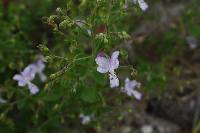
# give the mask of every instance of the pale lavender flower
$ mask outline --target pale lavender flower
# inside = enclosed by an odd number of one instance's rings
[[[41,55],[39,60],[38,60],[34,63],[29,65],[19,74],[14,75],[13,79],[17,81],[18,81],[18,86],[22,87],[27,86],[28,86],[29,91],[33,94],[35,94],[39,92],[39,88],[34,84],[31,82],[35,77],[36,74],[38,74],[42,82],[46,81],[47,77],[46,76],[43,72],[45,67],[45,65],[42,58],[43,58]]]
[[[14,75],[13,79],[17,81],[18,81],[18,86],[22,87],[27,85],[28,83],[29,82],[35,78],[35,66],[31,64],[32,65],[29,65],[19,74]]]
[[[42,82],[44,82],[48,79],[47,78],[46,76],[43,72],[45,68],[45,65],[42,59],[39,59],[36,63],[32,64],[35,65],[35,73],[38,73],[40,78]]]
[[[129,77],[128,79],[127,77],[125,80],[125,85],[126,86],[122,87],[122,91],[128,95],[129,96],[134,96],[137,100],[141,100],[142,96],[142,94],[136,90],[134,89],[139,88],[140,88],[140,83],[138,83],[138,82],[134,80],[130,81]]]
[[[79,116],[80,120],[81,118],[81,123],[84,125],[88,124],[88,122],[89,124],[92,118],[92,115],[85,115],[81,113]]]
[[[133,0],[134,4],[137,4],[138,3],[140,7],[143,11],[146,11],[148,8],[148,4],[143,0]]]
[[[197,43],[198,45],[197,39],[193,36],[187,36],[186,39],[188,45],[190,49],[196,49],[197,47]]]
[[[111,58],[106,55],[103,53],[98,54],[95,60],[98,66],[97,69],[98,72],[103,73],[108,73],[109,71],[110,86],[111,88],[118,87],[119,85],[119,80],[116,75],[114,70],[118,68],[119,66],[119,62],[118,58],[119,54],[119,51],[114,51],[111,57]]]
[[[36,75],[35,71],[36,67],[35,69],[35,65],[31,64],[32,65],[29,65],[19,74],[14,75],[13,79],[17,81],[18,81],[18,86],[23,87],[27,85],[29,90],[32,94],[36,94],[39,90],[37,86],[30,82],[35,78],[35,73]]]

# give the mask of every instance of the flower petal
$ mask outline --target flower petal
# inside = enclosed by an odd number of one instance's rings
[[[41,72],[40,71],[39,76],[42,82],[45,82],[47,80],[47,76],[43,73]]]
[[[116,75],[117,74],[109,74],[110,84],[111,89],[112,88],[120,86],[119,85],[119,80]]]
[[[31,93],[33,94],[37,94],[39,92],[39,88],[34,84],[30,82],[28,83],[28,87]]]
[[[126,78],[125,81],[125,87],[122,87],[122,92],[126,93],[128,96],[134,96],[137,100],[141,100],[142,96],[143,95],[139,92],[135,90],[135,89],[140,87],[140,83],[135,80],[131,80],[128,78]]]
[[[34,79],[35,78],[36,70],[36,66],[33,64],[31,64],[29,65],[25,68],[21,74],[22,74],[22,76],[26,78],[26,80],[30,81]]]
[[[142,10],[145,11],[147,10],[148,6],[148,4],[143,0],[138,0],[139,5]]]
[[[98,65],[97,70],[98,72],[103,73],[107,73],[109,70],[109,59],[105,58],[107,57],[97,56],[95,60]]]
[[[44,62],[40,59],[41,60],[39,60],[35,63],[37,72],[42,72],[44,70],[45,66]]]
[[[23,75],[17,74],[15,75],[14,75],[13,79],[17,81],[18,81],[18,86],[25,86],[27,83],[23,77],[21,76]]]
[[[13,80],[14,80],[18,81],[23,79],[21,75],[19,74],[15,74],[13,78]]]
[[[91,121],[91,117],[93,116],[81,114],[78,116],[81,118],[81,122],[83,125],[87,124]]]
[[[113,70],[118,68],[119,66],[119,62],[118,58],[119,54],[119,51],[117,51],[113,52],[113,53],[110,60],[110,71],[114,71]]]
[[[139,92],[135,90],[133,90],[133,94],[137,100],[141,100],[142,96],[143,95]]]

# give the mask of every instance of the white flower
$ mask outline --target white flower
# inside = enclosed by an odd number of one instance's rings
[[[19,74],[14,75],[13,79],[17,81],[18,81],[18,86],[23,87],[27,85],[28,87],[28,88],[32,94],[37,94],[35,93],[39,92],[39,90],[37,86],[30,82],[35,78],[35,65],[31,65],[33,64],[29,65]]]
[[[142,96],[142,94],[136,90],[135,89],[135,88],[139,88],[140,87],[140,83],[138,83],[138,82],[134,80],[130,81],[129,77],[128,79],[127,77],[125,80],[125,85],[126,86],[122,87],[122,91],[128,95],[129,96],[134,96],[137,100],[141,100]]]
[[[119,51],[114,51],[111,57],[111,58],[106,55],[103,53],[98,54],[95,60],[98,66],[97,69],[98,72],[103,73],[108,73],[109,71],[110,86],[111,88],[118,87],[119,85],[119,80],[116,75],[114,70],[118,68],[119,66],[119,62],[118,58],[119,54]]]

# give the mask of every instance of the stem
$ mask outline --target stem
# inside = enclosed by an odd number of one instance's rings
[[[93,56],[85,56],[87,57],[78,58],[73,60],[73,62],[80,61],[81,60],[85,60],[91,58]]]
[[[132,65],[129,65],[125,66],[119,66],[119,70],[120,68],[124,69],[122,68],[127,68],[132,69],[134,67]]]

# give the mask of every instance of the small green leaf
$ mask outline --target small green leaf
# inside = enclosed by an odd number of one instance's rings
[[[97,101],[97,91],[93,88],[87,88],[83,90],[81,94],[81,99],[86,102],[93,103]]]

